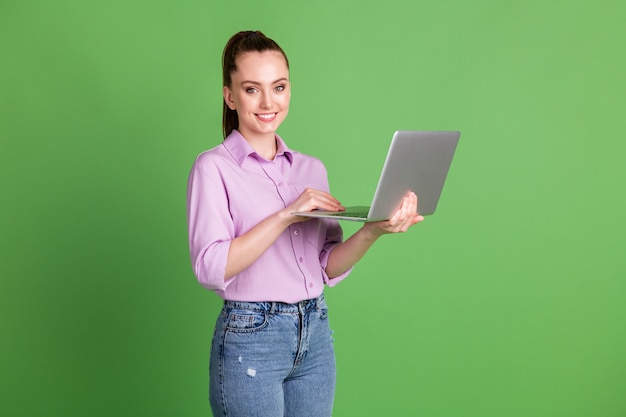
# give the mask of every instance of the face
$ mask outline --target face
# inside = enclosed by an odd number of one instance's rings
[[[238,129],[247,140],[273,139],[276,131],[287,115],[289,107],[290,97],[289,71],[285,59],[279,51],[264,51],[262,52],[248,52],[236,58],[237,71],[231,74],[232,85],[224,87],[223,92],[225,101],[230,108],[237,111],[239,122]]]

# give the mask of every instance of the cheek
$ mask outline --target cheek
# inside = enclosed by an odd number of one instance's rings
[[[256,104],[255,105],[254,100],[249,97],[237,97],[237,98],[236,102],[238,111],[245,112],[243,113],[250,111],[250,109],[254,109]]]
[[[289,107],[290,101],[290,93],[284,95],[279,98],[279,101],[283,107]]]

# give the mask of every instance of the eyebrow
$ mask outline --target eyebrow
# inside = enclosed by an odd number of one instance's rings
[[[241,85],[247,84],[260,85],[262,84],[259,82],[254,81],[250,80],[245,80],[241,82]],[[289,78],[283,77],[272,82],[271,84],[275,84],[281,82],[286,82],[290,81],[287,79]]]

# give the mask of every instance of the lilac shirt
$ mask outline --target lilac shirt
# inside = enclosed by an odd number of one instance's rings
[[[187,199],[188,221],[191,259],[194,272],[201,285],[216,292],[223,299],[241,301],[280,301],[290,303],[317,297],[322,293],[325,283],[332,287],[347,276],[350,271],[330,280],[325,272],[329,254],[333,247],[342,241],[342,229],[336,220],[314,219],[290,225],[266,252],[248,268],[228,280],[224,280],[227,257],[231,241],[251,229],[262,220],[284,208],[296,199],[306,187],[329,191],[326,168],[318,159],[288,149],[283,140],[277,136],[278,150],[274,161],[269,161],[258,155],[236,129],[222,144],[199,155],[194,164],[189,178]]]

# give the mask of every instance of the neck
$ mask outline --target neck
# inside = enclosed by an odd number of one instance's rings
[[[244,137],[249,144],[253,147],[257,154],[268,160],[273,160],[276,155],[277,151],[277,142],[273,133],[271,136],[272,137],[268,136],[253,138]]]

